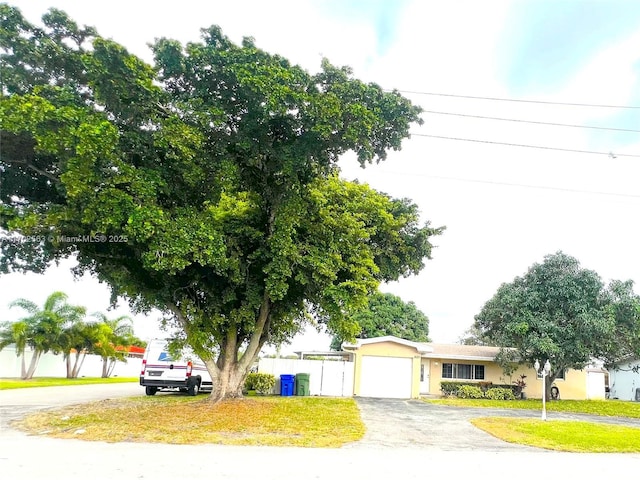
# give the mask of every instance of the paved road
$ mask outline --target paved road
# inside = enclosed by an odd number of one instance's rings
[[[6,427],[8,418],[36,409],[98,398],[103,399],[142,393],[136,385],[117,386],[105,386],[48,388],[24,393],[0,391],[0,403],[5,413],[0,434],[0,476],[1,480],[40,479],[105,479],[172,479],[185,476],[192,478],[290,480],[351,478],[424,479],[435,475],[450,478],[494,479],[513,476],[522,479],[540,479],[540,469],[546,472],[545,477],[562,477],[568,474],[579,479],[634,478],[640,469],[640,455],[567,454],[507,445],[469,426],[466,418],[475,414],[457,409],[453,412],[430,405],[423,406],[417,402],[358,400],[368,431],[363,441],[340,449],[320,449],[261,447],[240,447],[213,445],[176,445],[90,442],[79,440],[62,440],[36,436],[29,436]],[[427,428],[431,428],[432,436],[427,436]]]
[[[0,390],[0,429],[5,435],[11,421],[32,412],[43,409],[59,407],[73,404],[113,398],[143,395],[145,389],[136,383],[124,383],[118,384],[86,385]]]

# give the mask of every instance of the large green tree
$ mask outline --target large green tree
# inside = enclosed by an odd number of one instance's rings
[[[356,312],[351,317],[358,323],[358,329],[357,338],[368,338],[391,335],[408,340],[419,342],[428,342],[429,322],[428,318],[422,311],[418,309],[414,302],[405,302],[398,296],[388,293],[376,292],[368,298],[367,305],[363,309]],[[331,344],[332,349],[339,350],[344,340],[340,335],[334,335]]]
[[[638,304],[638,298],[633,292],[631,282],[613,282],[607,287],[596,272],[581,267],[578,260],[561,252],[545,257],[543,262],[532,265],[524,275],[500,286],[494,297],[487,302],[475,319],[473,329],[477,337],[484,341],[503,348],[498,358],[506,366],[511,362],[532,366],[537,359],[542,365],[548,358],[552,368],[546,383],[546,396],[550,396],[551,383],[566,369],[582,369],[595,358],[614,360],[629,351],[639,348],[637,329],[635,336],[621,342],[620,336],[627,331],[640,328]]]
[[[394,199],[365,186],[339,179],[337,162],[342,154],[353,150],[362,166],[384,160],[389,149],[399,149],[412,123],[419,123],[420,109],[398,94],[354,79],[348,68],[338,68],[323,60],[320,72],[312,75],[281,57],[259,49],[249,37],[237,46],[215,26],[202,30],[202,42],[185,44],[162,38],[151,45],[156,63],[150,66],[113,41],[100,37],[93,28],[79,27],[61,11],[53,9],[43,17],[44,28],[29,24],[15,8],[0,4],[3,95],[1,107],[3,147],[0,157],[3,184],[0,194],[0,226],[9,233],[2,246],[1,271],[43,271],[54,259],[75,255],[78,261],[76,272],[90,272],[111,286],[113,298],[126,297],[135,311],[162,310],[180,330],[181,338],[203,359],[214,380],[213,400],[241,395],[244,377],[265,342],[281,342],[293,336],[311,317],[347,339],[358,332],[348,313],[363,304],[379,283],[420,271],[431,252],[431,238],[442,230],[420,223],[417,206],[406,199]]]

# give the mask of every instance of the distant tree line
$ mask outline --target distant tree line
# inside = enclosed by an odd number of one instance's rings
[[[12,343],[16,348],[16,353],[21,359],[21,378],[26,380],[33,377],[42,354],[49,352],[62,355],[66,365],[66,378],[77,378],[87,354],[96,354],[102,358],[102,378],[110,377],[117,361],[124,360],[130,346],[144,343],[134,335],[131,319],[125,315],[111,319],[99,312],[91,315],[92,319],[88,319],[85,307],[68,304],[66,293],[57,291],[48,296],[42,307],[27,299],[20,298],[10,303],[11,308],[18,307],[27,312],[26,316],[14,322],[0,322],[0,351]],[[32,355],[27,368],[25,353],[28,347],[32,349]]]

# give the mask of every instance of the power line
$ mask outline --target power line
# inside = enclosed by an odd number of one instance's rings
[[[502,142],[477,139],[473,139],[454,137],[425,134],[415,133],[411,133],[412,136],[416,136],[440,139],[478,143],[500,145],[516,147],[549,150],[578,153],[604,155],[608,155],[612,157],[621,157],[640,158],[640,155],[634,154],[623,154],[607,152],[573,149],[535,145],[522,144]]]
[[[430,92],[426,92],[403,90],[396,90],[398,93],[411,94],[446,97],[496,101],[513,102],[539,104],[554,105],[571,106],[603,108],[635,109],[640,109],[640,106],[613,105],[603,104],[572,103],[566,102],[541,101],[539,100],[515,99],[509,98],[493,97],[462,95]]]
[[[524,123],[544,125],[581,128],[615,131],[626,132],[640,133],[640,130],[619,128],[595,126],[547,122],[517,119],[498,117],[482,116],[450,112],[446,112],[427,110],[423,110],[426,113],[441,115],[446,115],[464,117],[482,119],[505,121]]]
[[[577,193],[619,197],[630,198],[640,198],[640,194],[632,194],[612,192],[586,190],[547,186],[543,185],[536,185],[486,180],[473,179],[457,177],[444,176],[425,174],[410,172],[386,171],[384,175],[402,175],[440,180],[458,181],[463,182],[516,187],[523,188],[549,190],[571,193]]]
[[[407,173],[407,175],[418,176],[428,178],[476,183],[506,186],[511,186],[524,188],[549,190],[573,193],[581,193],[598,195],[613,196],[628,198],[640,198],[640,195],[612,192],[595,191],[557,187],[524,184],[484,180],[472,179],[468,179],[457,177],[438,176],[434,175]]]

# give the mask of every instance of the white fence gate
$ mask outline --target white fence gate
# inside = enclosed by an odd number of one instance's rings
[[[258,369],[259,373],[271,373],[277,378],[273,393],[279,394],[280,390],[280,375],[306,373],[310,374],[309,395],[335,396],[348,397],[353,395],[354,362],[327,360],[307,360],[263,358],[259,360]]]

